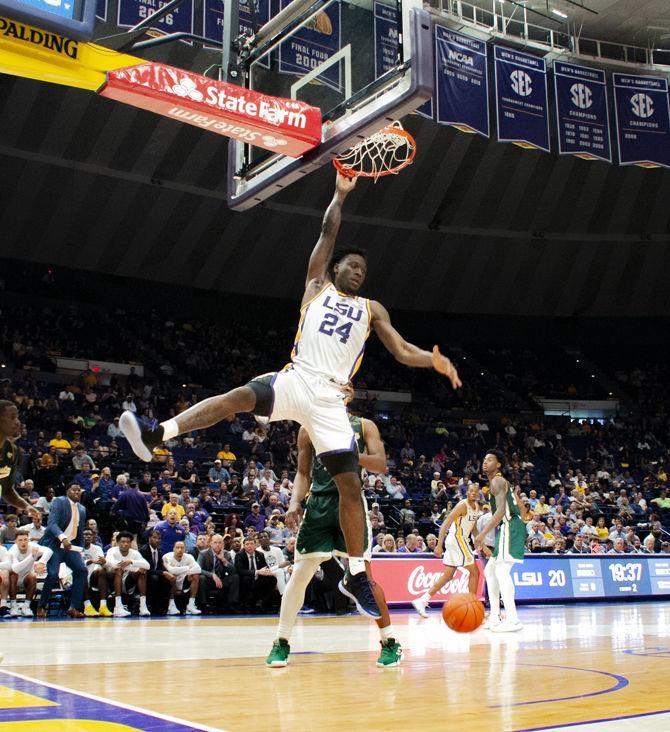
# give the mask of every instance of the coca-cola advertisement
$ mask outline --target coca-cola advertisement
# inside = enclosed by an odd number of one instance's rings
[[[375,579],[383,588],[388,604],[407,604],[425,593],[442,574],[445,568],[441,560],[429,554],[386,556],[373,554],[372,563],[372,571]],[[452,594],[468,593],[469,574],[465,569],[458,568],[453,578],[432,598],[431,602],[446,602]],[[484,584],[483,563],[479,560],[475,560],[480,571],[477,593],[478,599],[484,599]]]

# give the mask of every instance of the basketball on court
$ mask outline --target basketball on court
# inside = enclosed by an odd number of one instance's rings
[[[452,597],[443,605],[442,614],[444,621],[449,628],[457,632],[464,633],[471,632],[477,629],[482,623],[484,619],[484,607],[482,602],[477,599],[475,595],[471,594],[457,594]]]

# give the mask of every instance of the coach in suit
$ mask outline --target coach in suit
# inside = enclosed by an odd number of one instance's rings
[[[83,533],[86,521],[86,510],[79,502],[82,488],[76,483],[71,483],[68,487],[65,496],[59,496],[53,500],[45,533],[39,543],[53,550],[53,554],[47,565],[47,574],[41,594],[37,613],[38,617],[46,617],[46,606],[52,591],[59,584],[59,570],[61,562],[65,563],[73,573],[73,582],[70,607],[67,612],[68,616],[75,618],[83,618],[83,599],[87,578],[87,571],[81,553],[72,548],[74,546],[83,547]]]
[[[260,605],[263,609],[267,609],[271,603],[274,595],[278,598],[276,579],[268,567],[262,552],[256,550],[255,540],[251,538],[245,538],[243,546],[243,550],[235,554],[235,567],[240,578],[240,602],[248,609]]]
[[[202,610],[206,604],[208,591],[216,591],[217,599],[221,600],[233,610],[236,610],[239,597],[239,587],[240,579],[235,565],[228,552],[223,550],[224,542],[223,537],[219,534],[214,534],[211,540],[211,548],[201,550],[198,555],[197,560],[202,570],[199,581],[199,602]]]

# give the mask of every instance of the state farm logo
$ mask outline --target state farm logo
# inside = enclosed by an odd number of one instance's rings
[[[432,572],[426,572],[423,565],[417,565],[410,574],[407,581],[407,590],[409,594],[415,596],[424,594],[442,575],[442,571]],[[469,574],[459,568],[453,579],[446,583],[439,593],[445,595],[468,593]]]
[[[195,101],[203,101],[203,94],[197,88],[196,84],[190,78],[182,78],[179,83],[170,88],[171,91],[178,96],[183,97],[187,97]]]

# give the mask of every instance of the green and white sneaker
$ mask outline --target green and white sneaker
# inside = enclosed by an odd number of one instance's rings
[[[398,642],[395,639],[391,638],[386,641],[381,641],[381,653],[376,663],[377,667],[390,667],[399,666],[403,656],[402,648]]]
[[[273,642],[273,645],[271,651],[266,660],[266,665],[269,667],[284,667],[288,665],[288,660],[290,652],[290,644],[284,639],[278,639]]]

